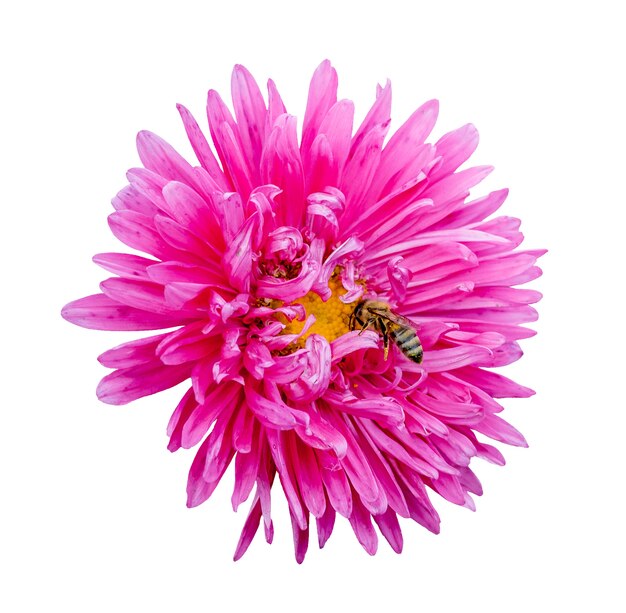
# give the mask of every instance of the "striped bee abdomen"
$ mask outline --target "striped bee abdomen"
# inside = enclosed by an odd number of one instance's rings
[[[402,353],[409,359],[417,363],[421,363],[423,355],[423,351],[421,343],[417,335],[415,330],[410,327],[398,326],[391,330],[391,336],[394,341]]]

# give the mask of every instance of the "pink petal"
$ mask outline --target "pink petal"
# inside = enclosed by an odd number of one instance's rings
[[[375,514],[374,519],[381,532],[392,548],[398,554],[402,552],[403,546],[403,541],[401,529],[395,512],[390,507],[384,514],[376,515]]]
[[[277,119],[265,144],[261,161],[261,180],[266,183],[278,186],[283,192],[276,198],[279,205],[278,218],[281,223],[299,228],[304,220],[305,205],[303,165],[297,141],[296,118],[286,114]]]
[[[234,450],[232,446],[232,414],[236,405],[225,403],[224,410],[218,417],[212,429],[206,439],[207,446],[202,477],[205,482],[209,483],[218,482],[228,466],[234,454]]]
[[[318,537],[318,543],[320,548],[322,549],[332,534],[336,514],[335,511],[331,505],[326,505],[326,510],[323,516],[316,518],[316,525]]]
[[[232,241],[224,254],[224,266],[232,287],[238,291],[246,293],[250,291],[252,267],[252,251],[251,238],[258,222],[258,217],[256,212],[252,217],[248,218],[237,237]]]
[[[307,104],[304,116],[301,148],[304,156],[308,151],[313,141],[320,131],[319,127],[329,110],[337,102],[337,90],[338,80],[337,73],[328,60],[324,60],[318,67],[314,73],[310,85]]]
[[[396,186],[416,175],[422,167],[417,168],[412,161],[417,157],[415,151],[419,151],[435,124],[438,115],[439,105],[437,100],[431,100],[419,107],[409,118],[393,135],[385,146],[381,156],[381,163],[375,179],[372,185],[372,190],[375,195],[379,195],[384,185],[387,193]]]
[[[326,510],[326,498],[319,468],[313,451],[307,444],[298,444],[292,455],[294,463],[294,471],[298,481],[299,488],[304,504],[311,514],[317,518],[322,517]]]
[[[192,387],[190,388],[183,397],[172,414],[167,427],[167,434],[170,438],[167,448],[172,452],[176,451],[181,448],[182,436],[182,430],[187,420],[193,411],[197,406],[197,402],[194,396]]]
[[[233,510],[237,510],[238,506],[247,499],[253,487],[257,477],[260,460],[261,446],[261,442],[254,445],[248,453],[237,453],[235,461],[235,484],[233,493],[231,499]]]
[[[176,181],[171,181],[164,186],[163,193],[164,200],[167,206],[166,211],[181,226],[194,229],[200,237],[205,239],[208,246],[218,253],[224,248],[224,242],[222,232],[215,220],[208,204],[198,193],[186,185]]]
[[[129,210],[150,217],[157,213],[159,209],[148,196],[138,189],[138,186],[130,184],[123,188],[112,200],[112,205],[116,211]]]
[[[350,154],[350,159],[354,156],[361,143],[372,130],[383,130],[383,138],[388,129],[390,121],[391,97],[391,84],[388,80],[385,87],[378,90],[376,100],[352,139]]]
[[[377,550],[378,540],[376,533],[371,523],[371,515],[363,505],[358,497],[354,497],[353,501],[353,511],[349,518],[350,523],[356,536],[358,541],[369,555],[375,555]]]
[[[141,310],[119,303],[103,294],[95,294],[72,302],[65,306],[61,313],[64,318],[74,324],[87,328],[101,330],[150,330],[173,327],[185,324],[188,320],[180,313],[163,314]]]
[[[441,221],[439,222],[438,227],[457,228],[481,221],[499,209],[506,198],[508,194],[508,189],[502,189],[491,193],[468,203],[464,203],[462,207],[454,211]]]
[[[435,145],[437,151],[437,155],[442,157],[442,163],[432,177],[434,178],[451,174],[467,160],[475,150],[478,144],[479,136],[475,127],[470,123],[456,130],[448,133],[439,139]]]
[[[188,138],[197,157],[202,167],[206,170],[216,186],[223,191],[230,191],[232,187],[227,180],[218,163],[204,135],[190,112],[182,105],[178,103],[177,108],[181,116]]]
[[[250,453],[253,447],[253,438],[255,430],[258,430],[258,423],[254,418],[253,413],[247,409],[245,402],[241,401],[237,415],[233,427],[233,444],[236,450],[241,453]]]
[[[248,162],[244,156],[237,126],[229,110],[217,92],[210,89],[207,99],[207,115],[212,139],[226,176],[238,191],[247,199],[251,186]]]
[[[163,339],[168,336],[167,333],[154,336],[147,337],[121,344],[105,352],[98,357],[98,361],[104,366],[110,368],[125,368],[138,365],[155,359],[156,348]]]
[[[156,215],[154,219],[154,224],[160,237],[172,248],[169,253],[173,254],[169,257],[162,257],[163,260],[171,260],[195,263],[215,262],[215,252],[213,248],[209,247],[206,241],[198,236],[188,228],[181,225],[172,219],[163,215]]]
[[[490,395],[495,398],[504,398],[508,397],[515,398],[523,398],[532,396],[535,392],[530,389],[518,384],[502,375],[479,368],[469,366],[456,371],[457,375],[476,386],[481,388]]]
[[[353,103],[348,100],[341,100],[331,107],[320,126],[318,134],[308,150],[303,150],[303,160],[306,171],[306,177],[307,193],[322,190],[329,186],[338,185],[349,153],[353,121],[354,109]]]
[[[285,440],[286,434],[280,431],[267,428],[266,432],[272,457],[276,466],[284,492],[289,504],[290,511],[300,529],[305,530],[308,524],[305,512],[302,505],[302,502],[296,487],[292,467],[285,444]]]
[[[185,258],[185,253],[181,254],[164,240],[156,230],[153,219],[143,214],[128,210],[122,210],[111,214],[108,219],[109,226],[114,236],[127,245],[142,252],[148,253],[162,260],[176,259],[179,255]]]
[[[352,150],[350,158],[346,164],[339,187],[346,197],[346,211],[342,222],[347,223],[359,215],[364,213],[364,206],[371,201],[370,186],[380,163],[382,144],[387,128],[382,126],[376,126],[367,133],[359,142],[358,148]]]
[[[142,397],[156,393],[174,386],[189,377],[190,369],[189,365],[166,366],[157,360],[126,368],[119,369],[103,378],[96,389],[99,400],[108,404],[119,405],[125,404]]]
[[[486,348],[477,346],[461,346],[453,348],[436,350],[425,353],[422,365],[429,372],[438,372],[447,371],[484,360],[492,356],[492,351]]]
[[[322,480],[332,508],[345,517],[349,517],[352,513],[352,495],[349,481],[346,474],[337,461],[332,455],[322,452],[318,452],[318,458],[321,458],[320,465],[320,469]]]
[[[276,121],[279,117],[287,112],[284,104],[274,82],[270,78],[267,85],[268,87],[268,110],[266,118],[265,133],[267,138],[273,127]]]
[[[271,399],[253,389],[251,384],[245,386],[246,401],[248,405],[260,422],[270,428],[281,429],[291,429],[298,425],[308,425],[308,414],[292,408],[285,404],[276,393],[272,399]]]
[[[295,553],[295,557],[298,564],[301,564],[304,560],[308,548],[309,536],[309,529],[308,524],[304,529],[300,527],[296,518],[291,513],[291,518]]]
[[[473,428],[495,440],[511,445],[522,447],[529,447],[523,435],[512,426],[502,419],[495,415],[486,415],[484,419],[477,425]]]
[[[137,147],[140,158],[145,168],[154,172],[165,179],[180,181],[194,187],[196,183],[195,174],[190,164],[166,142],[155,134],[148,131],[140,131],[137,136]]]
[[[232,74],[231,85],[234,108],[243,150],[252,162],[253,174],[253,181],[258,181],[258,171],[263,142],[266,118],[267,113],[262,95],[255,81],[246,68],[240,65],[236,65]]]
[[[104,269],[121,277],[130,279],[149,280],[147,269],[150,266],[158,263],[157,261],[142,257],[130,254],[118,253],[103,253],[93,256],[93,261]]]
[[[325,393],[330,383],[331,349],[326,338],[316,334],[312,334],[306,340],[306,352],[302,354],[301,359],[304,368],[298,379],[287,385],[284,389],[286,396],[296,402],[309,402],[316,399]]]
[[[113,277],[101,282],[100,287],[103,293],[113,300],[126,305],[139,309],[162,314],[170,314],[172,311],[165,302],[163,292],[163,286],[147,281],[138,281],[127,279]]]
[[[186,448],[191,448],[201,441],[214,422],[219,419],[225,425],[228,419],[222,415],[232,411],[234,407],[239,407],[241,388],[237,383],[227,382],[222,385],[215,386],[207,396],[202,404],[197,405],[184,424],[181,435],[181,447]]]
[[[233,561],[238,561],[244,555],[252,541],[259,527],[261,516],[261,505],[257,495],[254,500],[245,523],[233,557]]]

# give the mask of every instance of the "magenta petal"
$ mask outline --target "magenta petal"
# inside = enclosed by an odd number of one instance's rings
[[[325,513],[320,517],[316,518],[316,524],[318,536],[318,543],[320,548],[323,548],[330,537],[333,531],[336,514],[334,509],[329,505],[327,505]]]
[[[412,164],[406,163],[416,157],[416,153],[422,145],[432,130],[437,118],[439,107],[437,100],[431,100],[417,109],[389,140],[382,151],[381,162],[372,186],[374,194],[379,195],[384,185],[390,185],[390,181],[394,181],[393,186],[411,178],[406,171],[408,167],[416,174],[415,170],[421,170],[421,167],[416,169]]]
[[[186,185],[176,181],[171,181],[165,185],[162,192],[166,206],[165,211],[178,223],[184,227],[194,228],[201,237],[206,239],[210,246],[219,245],[223,240],[220,228],[216,225],[209,205],[197,192]]]
[[[476,128],[472,124],[468,124],[460,128],[441,137],[435,145],[437,151],[437,155],[442,157],[443,161],[437,170],[433,175],[433,178],[446,175],[454,172],[461,164],[467,160],[477,147],[479,138]]]
[[[344,471],[337,462],[332,460],[332,456],[325,454],[319,454],[323,460],[321,463],[321,477],[332,508],[345,517],[349,517],[352,512],[352,494],[349,481]]]
[[[384,536],[394,551],[398,554],[402,552],[403,546],[403,541],[401,529],[396,515],[392,509],[387,509],[387,511],[383,514],[373,516],[376,523]]]
[[[121,241],[130,247],[149,254],[161,259],[168,259],[177,255],[177,251],[162,238],[156,229],[153,218],[131,210],[121,210],[110,215],[108,219],[109,226],[113,234]]]
[[[120,190],[116,196],[111,201],[113,208],[117,211],[131,211],[145,216],[149,218],[158,212],[159,208],[155,205],[152,199],[136,184],[131,184]]]
[[[529,447],[523,435],[512,426],[496,415],[487,415],[478,425],[474,426],[475,430],[484,434],[495,440],[511,445],[523,447]]]
[[[235,512],[239,505],[247,499],[257,479],[258,468],[259,469],[261,445],[260,444],[253,447],[249,453],[237,453],[235,461],[235,485],[231,500]]]
[[[266,118],[265,131],[266,136],[270,133],[278,117],[286,113],[287,111],[273,80],[269,79],[267,84],[268,90],[268,110]]]
[[[61,313],[64,318],[74,324],[87,328],[102,330],[151,330],[172,327],[185,324],[188,320],[178,313],[171,313],[166,315],[142,310],[121,304],[102,294],[96,294],[72,302],[65,306]]]
[[[254,390],[252,385],[246,385],[245,390],[246,398],[248,405],[262,424],[266,425],[271,428],[286,429],[292,429],[297,425],[307,425],[309,420],[308,415],[304,412],[293,409],[284,403],[277,394],[274,394],[274,398],[270,399]]]
[[[171,309],[165,303],[162,286],[151,282],[119,278],[109,278],[101,283],[100,287],[103,293],[113,300],[135,308],[157,313],[166,314],[171,313]]]
[[[221,161],[224,172],[237,190],[241,192],[246,199],[251,188],[248,163],[244,156],[237,126],[229,110],[217,92],[210,89],[207,99],[207,115],[211,134],[216,150]]]
[[[153,361],[130,367],[117,370],[103,378],[97,387],[97,395],[100,400],[108,404],[119,405],[125,404],[142,397],[156,393],[174,386],[189,377],[190,369],[189,365],[165,366],[159,361]]]
[[[261,516],[261,505],[257,495],[252,505],[244,526],[233,557],[234,561],[238,560],[244,555],[252,541],[259,527]]]
[[[298,379],[291,383],[285,390],[286,395],[291,399],[297,402],[311,402],[325,393],[330,383],[331,368],[331,348],[326,338],[313,334],[306,339],[306,351],[301,357],[303,365],[303,370]]]
[[[233,445],[238,452],[245,454],[250,453],[253,449],[253,434],[258,428],[258,424],[254,418],[252,412],[248,410],[246,405],[242,403],[234,423],[233,430]]]
[[[158,175],[168,180],[180,181],[192,186],[196,183],[195,175],[191,166],[186,160],[167,143],[157,135],[147,131],[140,131],[137,136],[137,147],[140,158],[146,169],[153,171]]]
[[[98,361],[104,366],[110,368],[126,368],[139,365],[149,361],[154,360],[157,347],[163,339],[169,335],[166,333],[132,341],[122,344],[105,352],[98,357]]]
[[[187,420],[198,404],[194,396],[193,388],[190,388],[182,398],[170,418],[167,428],[167,434],[170,438],[167,448],[172,452],[176,451],[182,447],[182,430]]]
[[[132,279],[149,280],[148,267],[157,263],[157,261],[142,257],[130,254],[118,253],[104,253],[93,256],[93,261],[103,268],[121,277]]]
[[[350,101],[339,101],[328,113],[320,129],[307,154],[303,153],[303,158],[307,193],[330,189],[330,186],[339,185],[348,154],[350,145],[354,107]]]
[[[337,92],[338,80],[337,73],[328,60],[324,60],[317,68],[311,80],[306,110],[304,115],[301,147],[303,152],[308,152],[311,144],[319,132],[321,123],[329,110],[337,101]]]
[[[318,518],[324,515],[326,508],[326,499],[321,476],[314,452],[308,445],[299,444],[293,456],[295,463],[295,470],[298,481],[300,491],[305,505],[312,515]]]
[[[181,116],[187,135],[197,157],[203,168],[208,172],[211,179],[215,182],[216,186],[228,192],[231,188],[224,175],[204,135],[200,129],[196,121],[188,110],[182,105],[178,103],[177,107]]]
[[[205,435],[216,420],[220,418],[225,425],[227,418],[222,417],[222,413],[227,413],[232,407],[237,405],[240,392],[240,386],[234,383],[227,383],[222,386],[216,386],[206,397],[203,403],[198,405],[189,416],[182,429],[181,436],[181,446],[184,448],[191,448],[200,442]]]
[[[234,108],[243,150],[246,156],[253,161],[253,168],[258,169],[261,156],[266,118],[266,110],[262,95],[254,79],[244,66],[236,65],[232,74],[231,85]]]
[[[385,87],[378,90],[376,100],[352,139],[350,158],[354,155],[357,149],[361,144],[362,141],[372,130],[381,129],[383,138],[388,129],[390,121],[391,99],[391,84],[388,80]]]
[[[371,522],[371,515],[361,503],[359,498],[355,496],[353,510],[349,520],[355,534],[359,542],[370,556],[376,554],[378,543],[378,538]]]
[[[257,222],[256,215],[249,218],[246,222],[238,235],[231,243],[224,255],[224,263],[230,281],[233,287],[239,291],[247,293],[250,289],[252,266],[252,260],[251,237]]]
[[[300,528],[296,519],[292,513],[291,517],[294,545],[295,557],[298,564],[301,564],[304,560],[308,548],[309,536],[309,526],[307,525],[304,529]]]
[[[286,114],[277,119],[267,140],[260,163],[261,178],[264,183],[281,186],[283,192],[276,198],[280,205],[279,214],[279,220],[286,225],[300,227],[303,220],[305,208],[304,181],[304,176],[301,156],[297,141],[296,118]]]
[[[270,447],[272,457],[276,466],[284,492],[289,504],[290,511],[300,529],[304,530],[308,527],[307,516],[303,508],[302,502],[295,483],[292,465],[289,460],[288,451],[285,442],[285,434],[276,430],[267,429],[266,433]]]
[[[370,187],[380,163],[382,143],[387,130],[382,126],[377,126],[367,133],[353,152],[344,169],[341,181],[340,188],[345,195],[347,203],[345,221],[349,221],[364,211],[364,205],[369,203],[368,199],[371,195]]]

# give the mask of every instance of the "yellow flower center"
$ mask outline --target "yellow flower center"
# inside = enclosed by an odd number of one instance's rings
[[[296,301],[304,307],[307,315],[314,315],[316,320],[306,333],[288,348],[290,352],[298,348],[304,347],[306,338],[311,334],[319,334],[331,342],[349,331],[349,322],[350,316],[356,305],[356,301],[348,304],[341,301],[339,297],[346,293],[338,276],[334,275],[328,283],[332,293],[329,299],[324,302],[317,293],[311,292]],[[296,334],[301,331],[306,320],[304,321],[294,320],[286,324],[283,334]]]

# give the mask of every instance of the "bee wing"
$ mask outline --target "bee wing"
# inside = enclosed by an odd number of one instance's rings
[[[407,326],[413,328],[414,324],[406,318],[400,315],[395,313],[387,308],[368,307],[368,310],[374,313],[380,317],[387,320],[399,325],[403,326]]]

